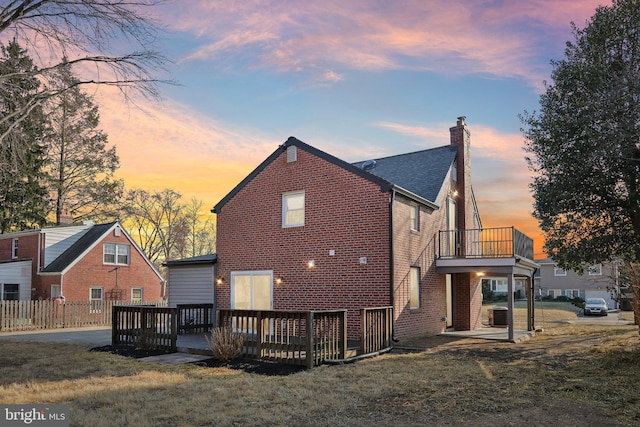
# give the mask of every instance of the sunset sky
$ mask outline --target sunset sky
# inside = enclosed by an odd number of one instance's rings
[[[102,127],[118,150],[122,163],[118,174],[129,188],[156,190],[169,188],[204,201],[208,210],[291,135],[349,162],[420,150],[449,144],[449,130],[459,116],[465,116],[471,133],[473,184],[484,227],[514,226],[535,239],[536,258],[542,258],[542,237],[532,214],[531,175],[525,163],[519,113],[536,110],[544,81],[549,79],[552,59],[562,59],[566,41],[573,40],[570,21],[582,28],[598,6],[611,4],[604,0],[531,0],[526,2],[501,0],[329,1],[199,1],[180,0],[153,10],[166,30],[160,46],[173,63],[169,69],[178,86],[162,86],[162,103],[138,102],[143,111],[100,89],[94,93],[101,109]]]

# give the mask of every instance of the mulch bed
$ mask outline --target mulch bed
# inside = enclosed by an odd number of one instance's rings
[[[172,353],[171,352],[164,350],[151,349],[151,350],[138,349],[134,347],[124,346],[120,346],[106,345],[104,346],[91,348],[89,351],[94,352],[106,352],[127,357],[136,358],[141,358],[166,354]]]
[[[211,358],[191,363],[196,365],[214,368],[224,367],[229,369],[240,370],[249,373],[268,376],[286,376],[307,370],[304,366],[286,364],[269,361],[254,359],[236,359],[225,362],[215,358]]]
[[[269,361],[254,359],[236,359],[225,362],[215,358],[210,358],[195,362],[190,362],[194,365],[213,368],[220,368],[222,367],[235,370],[241,370],[248,373],[269,376],[286,376],[307,370],[304,366],[286,364]],[[147,350],[137,349],[133,347],[105,345],[105,346],[91,348],[89,351],[106,352],[127,357],[136,358],[141,358],[171,353],[163,350]]]

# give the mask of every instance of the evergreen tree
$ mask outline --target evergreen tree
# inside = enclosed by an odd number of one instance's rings
[[[123,190],[123,182],[114,178],[114,173],[119,166],[119,160],[115,146],[108,147],[108,135],[99,129],[99,117],[98,106],[94,104],[92,97],[82,91],[77,79],[72,73],[70,66],[66,66],[59,69],[55,84],[60,88],[60,95],[51,99],[49,116],[50,130],[47,136],[47,171],[49,175],[48,185],[55,215],[55,220],[59,225],[62,214],[69,214],[76,220],[86,218],[111,218],[115,215],[113,206],[118,202]]]
[[[15,40],[6,45],[1,46],[2,56],[0,63],[0,76],[4,76],[4,84],[0,86],[0,117],[6,117],[19,110],[27,112],[23,120],[13,124],[3,123],[0,127],[0,133],[5,134],[5,138],[0,142],[0,232],[5,233],[44,225],[46,221],[46,191],[43,185],[44,176],[42,170],[45,150],[42,141],[45,129],[45,116],[40,105],[25,109],[34,94],[40,90],[40,84],[37,78],[30,76],[36,69],[26,50],[21,48]]]

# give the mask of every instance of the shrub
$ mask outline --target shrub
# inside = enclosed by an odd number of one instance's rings
[[[231,327],[219,327],[211,330],[209,335],[205,335],[209,349],[212,351],[214,357],[222,361],[227,361],[241,357],[243,353],[243,347],[247,339],[247,334],[236,332]]]
[[[136,331],[135,349],[139,350],[149,350],[155,347],[155,335],[153,329],[140,329]]]

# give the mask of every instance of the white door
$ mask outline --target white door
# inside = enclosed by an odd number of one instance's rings
[[[244,271],[242,272],[231,272],[231,307],[235,310],[271,310],[273,306],[272,296],[273,294],[273,271]],[[249,332],[253,331],[254,327],[252,319],[245,319],[236,323],[235,328]]]

